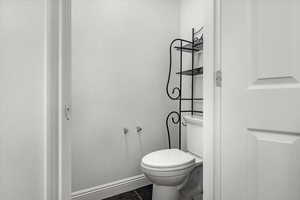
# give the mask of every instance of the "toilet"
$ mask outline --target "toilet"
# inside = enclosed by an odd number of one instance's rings
[[[153,183],[153,191],[152,200],[182,200],[195,198],[192,195],[202,196],[202,180],[203,146],[203,122],[202,118],[194,116],[184,116],[187,127],[186,135],[187,147],[187,151],[183,151],[178,149],[166,149],[155,151],[144,156],[141,162],[141,168],[146,177]],[[192,180],[194,184],[189,184]],[[200,176],[198,177],[191,177],[193,176]]]

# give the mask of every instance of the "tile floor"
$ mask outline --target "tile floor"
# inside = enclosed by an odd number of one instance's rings
[[[111,197],[104,200],[152,200],[152,185],[149,185],[144,187],[134,190],[134,191],[127,192],[113,197]]]

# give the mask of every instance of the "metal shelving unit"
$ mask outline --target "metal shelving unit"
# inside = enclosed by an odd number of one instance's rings
[[[174,125],[178,124],[179,144],[179,149],[181,149],[181,137],[182,117],[182,113],[191,113],[191,115],[198,114],[203,115],[203,111],[198,110],[194,110],[194,101],[203,101],[203,98],[194,98],[194,76],[203,75],[203,67],[201,66],[195,67],[194,54],[197,52],[203,52],[203,34],[197,38],[195,36],[196,33],[201,33],[203,28],[199,29],[201,30],[196,31],[192,28],[192,40],[190,41],[178,38],[173,40],[170,45],[169,54],[170,52],[170,63],[169,70],[168,79],[166,87],[166,91],[168,96],[171,100],[177,100],[179,103],[178,107],[178,111],[173,111],[169,113],[166,119],[166,124],[169,144],[169,148],[171,148],[171,142],[169,124],[170,119]],[[172,72],[172,50],[174,49],[180,52],[180,58],[179,71],[175,74],[179,75],[179,86],[173,88],[170,93],[169,88],[170,80]],[[183,76],[191,76],[191,98],[186,98],[182,96],[182,82]],[[192,64],[191,69],[183,71],[183,53],[191,53],[192,59]],[[182,101],[191,101],[191,110],[182,110]],[[172,46],[177,43],[177,46]]]

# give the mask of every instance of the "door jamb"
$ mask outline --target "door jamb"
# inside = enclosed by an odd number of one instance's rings
[[[207,66],[204,71],[204,97],[205,101],[204,108],[204,122],[205,120],[204,129],[204,173],[203,181],[204,199],[207,200],[222,200],[222,183],[221,176],[222,178],[221,167],[222,160],[221,147],[222,142],[221,133],[221,87],[216,87],[216,71],[221,70],[221,20],[221,0],[208,0],[208,20],[206,38],[206,59],[204,66]]]
[[[70,105],[71,100],[70,96],[71,88],[71,0],[45,0],[45,86],[45,119],[44,162],[44,200],[71,200],[71,151],[70,122],[65,117],[65,105]]]

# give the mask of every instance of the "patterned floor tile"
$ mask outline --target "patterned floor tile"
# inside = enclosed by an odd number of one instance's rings
[[[136,190],[138,194],[142,197],[143,200],[152,200],[152,193],[153,187],[152,185],[148,185],[148,186],[143,187]]]
[[[114,196],[103,200],[152,200],[152,194],[153,186],[151,185],[149,185],[138,189],[134,191],[128,192],[115,196]]]
[[[125,193],[112,197],[105,199],[106,200],[140,200],[138,196],[136,195],[134,191],[133,192],[129,192]]]

